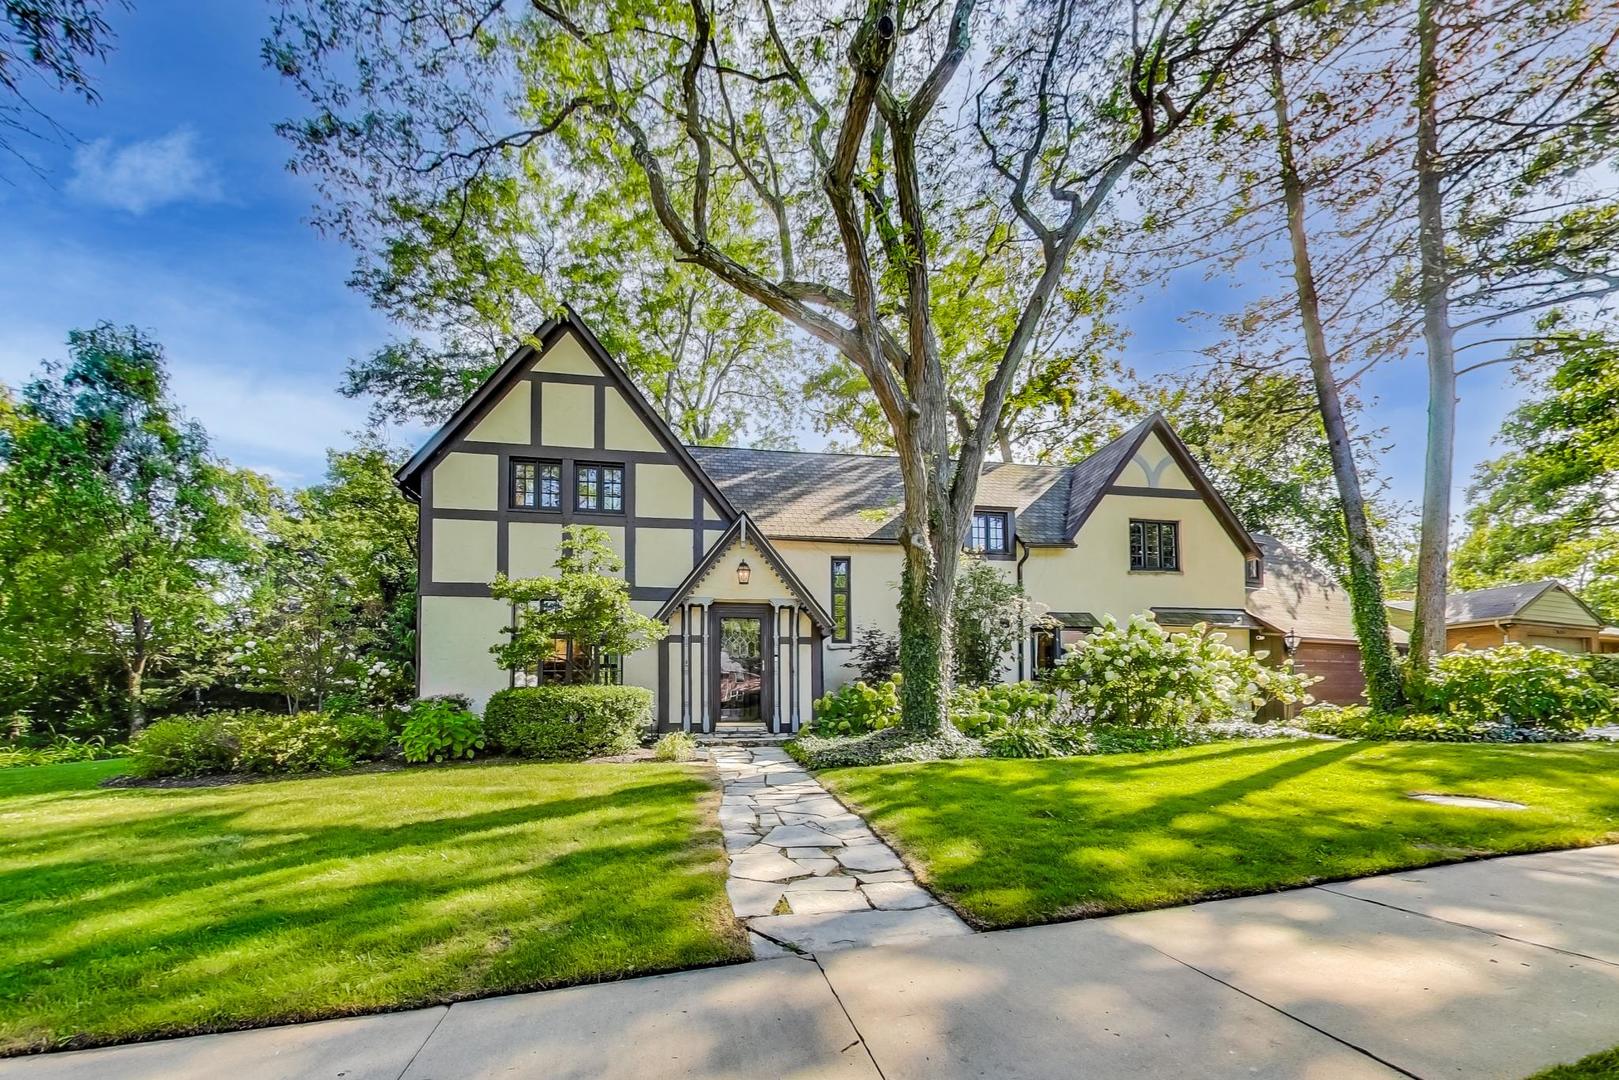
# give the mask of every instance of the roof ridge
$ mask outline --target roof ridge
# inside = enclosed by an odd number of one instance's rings
[[[892,462],[899,462],[899,456],[891,454],[871,454],[843,451],[786,449],[782,448],[719,446],[707,444],[684,443],[688,450],[699,452],[711,450],[716,450],[834,458],[839,457]],[[1018,467],[1063,470],[1070,469],[1093,456],[1092,454],[1078,462],[1066,463],[984,460],[983,466],[1014,466]]]

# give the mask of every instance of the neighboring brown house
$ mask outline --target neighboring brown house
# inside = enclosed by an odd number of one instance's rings
[[[1317,700],[1338,704],[1361,703],[1366,683],[1360,665],[1360,651],[1352,621],[1350,596],[1333,575],[1315,565],[1271,536],[1255,534],[1254,539],[1264,553],[1258,576],[1251,576],[1246,610],[1261,626],[1252,639],[1255,650],[1268,649],[1272,660],[1278,661],[1287,654],[1285,644],[1291,635],[1297,641],[1291,655],[1298,669],[1322,679],[1309,690]],[[1391,637],[1398,648],[1409,640],[1405,630],[1391,627]]]
[[[1549,580],[1450,594],[1446,604],[1447,648],[1453,650],[1463,646],[1482,650],[1510,642],[1546,647],[1572,653],[1619,652],[1619,638],[1588,605],[1560,582]],[[1409,601],[1391,601],[1388,605],[1391,621],[1407,630],[1412,626],[1413,604]]]

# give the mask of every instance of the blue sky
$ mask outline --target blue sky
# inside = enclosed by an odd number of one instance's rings
[[[307,181],[284,170],[288,153],[271,124],[299,112],[299,100],[259,63],[259,42],[268,24],[268,7],[260,4],[137,0],[133,11],[112,11],[118,48],[99,73],[100,106],[42,100],[79,141],[71,146],[39,145],[34,156],[48,174],[43,181],[7,164],[0,198],[0,380],[16,386],[32,374],[43,357],[60,357],[67,330],[105,319],[144,326],[166,344],[176,398],[207,426],[217,448],[234,463],[266,471],[282,483],[307,483],[320,477],[326,447],[345,444],[365,420],[365,404],[344,399],[335,390],[346,360],[385,341],[391,327],[344,284],[352,254],[336,240],[321,237],[306,222],[313,194]],[[1128,362],[1145,374],[1190,364],[1208,327],[1182,321],[1183,312],[1225,308],[1236,288],[1183,272],[1132,312]],[[1394,444],[1384,463],[1397,498],[1413,502],[1420,496],[1425,387],[1419,361],[1378,371],[1363,389],[1376,424],[1388,429]],[[1498,367],[1464,380],[1457,452],[1459,489],[1481,457],[1516,393],[1504,371]],[[394,429],[396,440],[413,444],[426,434],[417,427]]]

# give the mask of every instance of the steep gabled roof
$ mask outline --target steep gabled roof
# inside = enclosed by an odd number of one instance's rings
[[[1559,590],[1567,594],[1589,615],[1597,626],[1604,624],[1602,618],[1574,593],[1556,579],[1544,579],[1538,581],[1449,594],[1446,598],[1446,624],[1452,625],[1503,620],[1515,617],[1547,592]],[[1402,611],[1414,611],[1413,601],[1390,601],[1387,606]]]
[[[829,631],[833,624],[832,619],[781,557],[769,540],[745,512],[740,514],[727,530],[710,546],[707,552],[659,609],[655,617],[660,620],[667,620],[710,572],[733,544],[740,542],[751,544],[770,565],[774,571],[795,595],[819,628]]]
[[[412,498],[419,496],[421,474],[451,441],[474,424],[499,401],[505,390],[545,352],[561,335],[571,330],[589,355],[635,411],[682,464],[727,521],[736,519],[737,509],[642,394],[622,366],[607,350],[571,306],[563,305],[563,313],[535,329],[532,339],[540,343],[537,349],[531,342],[520,345],[473,393],[455,413],[395,474],[396,483]]]
[[[1253,538],[1209,480],[1184,443],[1161,413],[1154,412],[1133,428],[1082,462],[1072,467],[1067,508],[1067,534],[1072,539],[1118,479],[1149,434],[1157,434],[1172,458],[1206,502],[1238,548],[1251,558],[1259,557],[1260,551]]]
[[[1281,635],[1293,630],[1304,641],[1356,643],[1350,595],[1332,574],[1314,564],[1273,537],[1257,534],[1255,538],[1263,552],[1263,586],[1249,590],[1246,607],[1251,614]],[[1408,633],[1396,627],[1390,627],[1391,639],[1396,645],[1408,641]]]
[[[744,506],[764,530],[779,538],[891,541],[897,539],[903,490],[897,457],[693,446],[692,455],[739,506]],[[981,506],[1014,509],[1017,535],[1029,544],[1061,544],[1070,538],[1062,531],[1067,482],[1067,466],[985,462],[975,501]]]

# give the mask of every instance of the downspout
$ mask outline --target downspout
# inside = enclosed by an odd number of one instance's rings
[[[1026,670],[1026,650],[1030,640],[1030,631],[1025,627],[1019,634],[1017,661],[1019,681],[1023,681],[1029,678],[1031,673]],[[1015,582],[1021,594],[1023,590],[1024,576],[1024,565],[1032,553],[1028,545],[1019,537],[1014,537],[1014,544],[1022,548],[1023,553],[1015,565]]]

